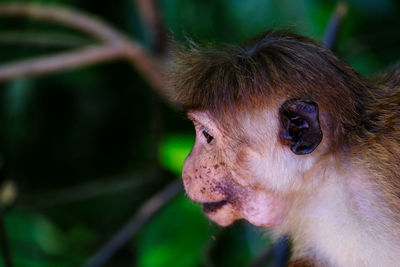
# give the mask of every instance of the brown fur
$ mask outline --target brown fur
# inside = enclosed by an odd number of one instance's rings
[[[346,173],[343,177],[363,177],[349,180],[354,186],[343,194],[349,194],[350,211],[360,216],[360,225],[367,222],[380,225],[375,229],[385,230],[384,236],[392,236],[400,247],[400,72],[399,68],[370,80],[363,77],[347,64],[339,59],[328,50],[321,47],[309,39],[295,34],[279,31],[274,31],[261,35],[243,46],[226,46],[219,49],[211,48],[202,48],[192,45],[188,48],[178,47],[174,66],[171,72],[171,85],[175,91],[174,100],[185,109],[206,112],[210,114],[218,125],[228,133],[232,131],[232,126],[238,126],[234,131],[239,131],[243,117],[239,114],[259,114],[264,110],[278,107],[287,99],[310,99],[318,104],[322,121],[322,129],[325,135],[321,150],[323,154],[314,153],[320,162],[329,162],[329,156],[333,156],[338,167],[336,175]],[[361,212],[362,208],[378,212],[378,218]],[[295,207],[301,202],[307,202],[308,195],[297,198]],[[195,179],[188,174],[184,178],[189,184]],[[223,194],[219,194],[213,201],[223,201]],[[370,192],[363,195],[357,191],[357,183],[361,183],[360,192]],[[357,171],[353,174],[347,168],[348,163]],[[254,186],[247,181],[238,187]],[[233,170],[242,163],[238,160],[236,165],[230,166]],[[266,199],[276,193],[267,191]],[[305,183],[313,183],[304,174]],[[243,191],[248,197],[254,191]],[[231,215],[232,220],[237,217],[236,213]],[[205,148],[197,148],[202,154]],[[195,164],[196,159],[191,159],[191,164]],[[316,173],[325,171],[315,169]],[[227,175],[217,174],[223,178]],[[200,187],[201,183],[192,188]],[[214,183],[219,183],[218,177]]]
[[[273,31],[259,36],[249,43],[242,46],[227,46],[220,49],[203,49],[193,45],[189,49],[177,48],[177,55],[171,77],[171,84],[175,92],[175,101],[186,109],[209,110],[216,118],[233,119],[238,112],[252,112],[256,109],[263,109],[270,103],[283,98],[310,98],[319,104],[323,112],[330,116],[331,129],[335,136],[331,139],[339,142],[333,146],[345,144],[350,134],[360,126],[360,117],[364,115],[366,102],[375,94],[373,85],[367,80],[359,75],[355,70],[332,54],[330,51],[319,46],[311,40],[302,36],[280,31]]]

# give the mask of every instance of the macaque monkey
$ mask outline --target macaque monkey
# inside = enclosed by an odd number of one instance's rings
[[[346,63],[308,38],[282,31],[265,33],[243,46],[228,46],[220,48],[200,48],[194,45],[188,48],[178,48],[171,78],[175,101],[185,109],[196,130],[195,144],[184,164],[182,176],[185,189],[191,200],[202,204],[205,214],[219,225],[226,226],[242,218],[254,225],[268,228],[275,239],[287,234],[293,245],[291,266],[400,266],[400,71],[396,70],[371,80],[364,78]]]

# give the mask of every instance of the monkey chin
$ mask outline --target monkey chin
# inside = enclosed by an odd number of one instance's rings
[[[238,207],[228,202],[224,201],[212,203],[203,203],[203,211],[205,212],[209,219],[221,226],[228,226],[237,220],[244,219],[250,223],[256,226],[263,227],[271,227],[279,225],[283,222],[283,217],[279,211],[276,206],[264,206],[253,205],[258,203],[254,203],[254,201],[250,201]]]
[[[203,210],[206,214],[208,218],[216,223],[221,226],[228,226],[232,224],[232,223],[240,218],[239,214],[237,212],[230,203],[224,203],[224,205],[221,205],[217,208],[211,208],[209,207],[209,203],[204,203],[203,206]]]
[[[282,201],[274,195],[261,192],[254,192],[251,197],[246,199],[242,204],[240,208],[241,217],[246,220],[250,223],[256,226],[271,227],[279,225],[283,222],[284,218],[284,206]]]

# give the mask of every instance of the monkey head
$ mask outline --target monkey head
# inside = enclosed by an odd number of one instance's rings
[[[203,49],[196,47],[178,49],[175,65],[171,79],[175,94],[175,101],[186,110],[196,129],[196,139],[193,149],[187,158],[183,170],[183,181],[188,196],[196,202],[202,203],[206,214],[213,220],[222,225],[227,225],[238,219],[243,218],[256,225],[270,226],[282,223],[291,211],[294,203],[299,203],[301,196],[308,194],[319,181],[310,178],[324,155],[332,154],[338,146],[345,146],[347,129],[356,129],[359,119],[360,104],[367,91],[360,94],[364,89],[364,82],[354,70],[338,59],[330,52],[304,37],[283,32],[270,32],[243,46],[231,46],[220,49]],[[344,98],[349,100],[346,104],[342,103]]]
[[[315,149],[322,140],[322,136],[318,116],[318,107],[313,101],[296,99],[285,102],[278,110],[264,110],[250,116],[237,114],[241,119],[225,126],[224,121],[216,121],[214,116],[209,112],[190,110],[187,116],[193,121],[196,132],[196,140],[194,146],[183,167],[183,180],[186,192],[191,199],[202,204],[204,212],[213,220],[221,225],[229,225],[235,220],[243,218],[258,226],[272,226],[280,224],[288,212],[287,199],[291,196],[287,193],[296,189],[296,184],[301,185],[304,174],[313,165],[314,157],[307,155]]]

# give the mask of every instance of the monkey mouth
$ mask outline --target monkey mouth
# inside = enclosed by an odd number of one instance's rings
[[[211,213],[215,212],[227,204],[229,202],[226,200],[221,200],[223,201],[213,202],[207,202],[203,203],[203,211],[206,213]]]

